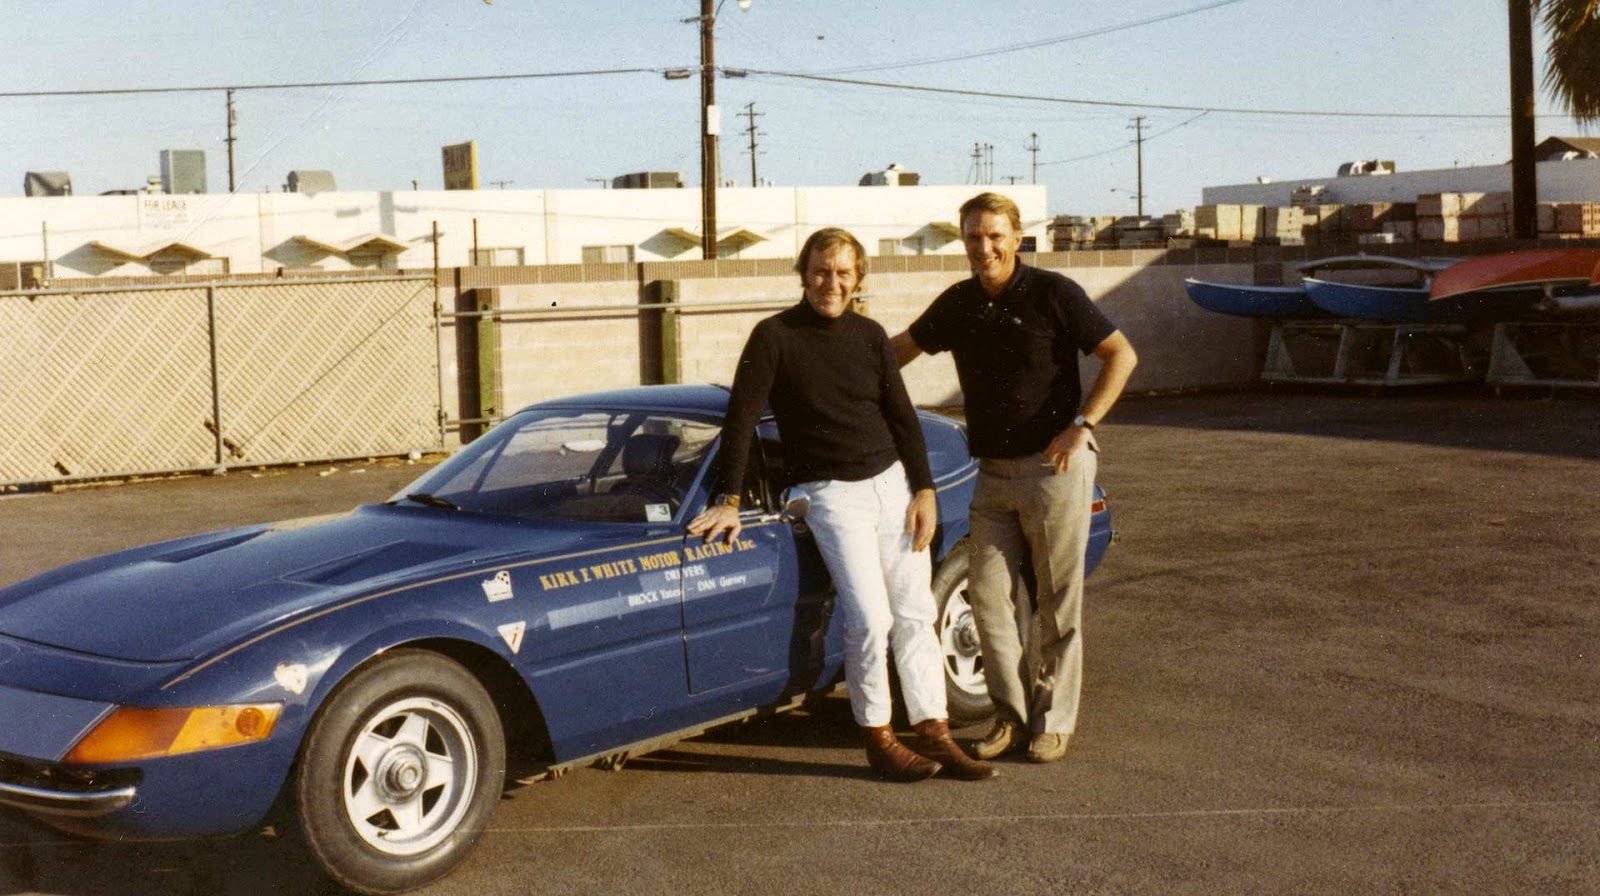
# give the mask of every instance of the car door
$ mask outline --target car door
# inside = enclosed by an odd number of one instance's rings
[[[682,591],[686,657],[691,695],[722,695],[730,706],[752,706],[812,688],[825,671],[825,637],[833,610],[832,587],[806,526],[779,517],[777,482],[781,481],[781,445],[771,421],[761,424],[744,486],[741,534],[731,543],[708,543],[689,535],[683,544]]]

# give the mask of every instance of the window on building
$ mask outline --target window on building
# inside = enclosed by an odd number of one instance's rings
[[[921,237],[912,237],[901,239],[879,239],[879,256],[910,255],[920,255],[925,253],[924,243]]]
[[[378,269],[394,269],[397,265],[397,259],[393,253],[385,252],[352,252],[347,256],[350,266],[355,269],[371,270]]]
[[[597,245],[595,246],[583,246],[582,251],[582,262],[586,264],[619,263],[630,263],[634,261],[634,245]]]
[[[228,273],[228,259],[215,257],[199,258],[183,254],[158,254],[148,260],[147,264],[153,273],[165,275],[181,274],[186,275],[216,275]]]
[[[520,266],[524,264],[524,249],[520,247],[492,247],[475,249],[472,254],[473,266]]]

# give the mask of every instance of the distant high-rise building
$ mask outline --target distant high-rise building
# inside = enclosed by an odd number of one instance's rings
[[[207,193],[205,155],[204,150],[185,150],[169,149],[160,151],[160,174],[163,191],[168,194],[202,194]]]

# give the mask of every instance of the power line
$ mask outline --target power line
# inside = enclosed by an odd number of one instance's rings
[[[16,91],[0,92],[0,98],[20,98],[158,94],[229,91],[301,89],[339,87],[384,86],[447,83],[487,82],[532,79],[594,76],[622,74],[661,74],[666,70],[657,68],[625,68],[553,72],[470,76],[449,76],[418,78],[226,85],[91,89],[43,91]]]
[[[1370,118],[1399,118],[1449,120],[1472,119],[1504,119],[1501,113],[1466,114],[1462,113],[1374,112],[1339,110],[1260,109],[1094,100],[941,87],[903,83],[844,78],[795,72],[749,69],[739,69],[750,75],[883,89],[957,96],[1108,108],[1157,110],[1288,117]]]
[[[1065,164],[1090,159],[1121,152],[1125,150],[1127,144],[1122,144],[1111,148],[1070,158],[1036,163],[1041,166]],[[1173,132],[1209,114],[1209,112],[1201,112],[1170,128],[1142,137],[1143,142],[1147,143],[1154,139]]]
[[[860,66],[827,70],[832,74],[841,74],[891,70],[969,60],[1011,53],[1094,37],[1158,23],[1212,9],[1237,3],[1244,0],[1216,0],[1204,5],[1135,21],[1023,43],[1013,44],[951,56],[926,58],[898,63]]]

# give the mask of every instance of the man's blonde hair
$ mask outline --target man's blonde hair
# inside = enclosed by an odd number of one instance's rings
[[[1019,207],[1014,201],[1003,195],[992,192],[985,192],[972,197],[961,205],[959,213],[959,223],[964,232],[966,220],[970,214],[985,212],[1004,215],[1009,219],[1014,231],[1021,234],[1022,227]]]
[[[808,237],[798,255],[794,270],[801,275],[803,285],[809,262],[814,253],[828,251],[840,246],[850,246],[854,252],[858,291],[866,275],[866,256],[864,248],[857,238],[843,228],[829,227],[815,232]]]

